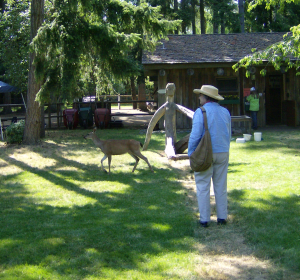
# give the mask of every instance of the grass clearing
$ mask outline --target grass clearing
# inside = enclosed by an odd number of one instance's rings
[[[140,160],[135,172],[131,173],[134,163],[130,155],[112,156],[111,175],[103,173],[100,168],[103,155],[94,145],[92,141],[83,139],[87,130],[46,131],[47,137],[37,146],[10,145],[0,144],[0,279],[284,279],[300,279],[300,242],[299,238],[300,188],[299,184],[300,130],[278,131],[263,131],[263,142],[250,141],[244,144],[231,143],[230,162],[228,178],[229,222],[225,227],[218,227],[214,221],[208,229],[200,228],[197,223],[199,217],[196,203],[194,179],[186,160],[174,162],[166,159],[163,153],[165,140],[163,133],[153,133],[148,151],[143,152],[153,167],[155,174],[151,173],[146,163]],[[97,130],[100,139],[119,138],[133,138],[143,143],[145,138],[145,131],[124,129]],[[212,221],[216,220],[213,197],[212,198]],[[179,138],[185,135],[179,132]],[[107,160],[103,163],[107,168]]]

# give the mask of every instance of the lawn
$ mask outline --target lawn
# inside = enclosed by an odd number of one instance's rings
[[[140,161],[135,172],[131,173],[135,161],[128,155],[113,156],[110,176],[100,169],[102,154],[91,141],[82,138],[88,131],[79,129],[75,130],[46,131],[46,138],[37,146],[11,145],[0,144],[0,279],[273,279],[300,279],[300,186],[299,182],[300,131],[293,129],[263,131],[263,141],[239,144],[232,140],[228,178],[229,218],[227,226],[217,226],[215,220],[214,201],[212,196],[212,223],[208,229],[198,227],[199,215],[196,204],[194,179],[186,160],[174,162],[166,159],[163,152],[165,139],[163,133],[153,133],[147,152],[143,152],[155,170],[153,174],[144,161]],[[145,139],[145,130],[110,129],[96,131],[102,139],[133,138],[143,143]],[[178,133],[179,139],[185,133]],[[107,168],[107,160],[103,163]]]

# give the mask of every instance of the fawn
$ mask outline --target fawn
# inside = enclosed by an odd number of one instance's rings
[[[110,174],[110,169],[111,159],[112,155],[120,155],[128,153],[136,160],[136,162],[132,171],[133,172],[134,172],[138,163],[140,158],[144,160],[148,165],[151,171],[154,172],[147,158],[141,154],[140,149],[143,146],[140,142],[133,139],[117,140],[102,140],[97,137],[96,133],[96,129],[94,129],[94,130],[85,136],[83,137],[86,139],[92,139],[95,145],[101,149],[101,150],[104,154],[104,156],[101,161],[102,170],[106,172],[107,173],[103,166],[103,162],[107,157],[108,159],[109,172]]]

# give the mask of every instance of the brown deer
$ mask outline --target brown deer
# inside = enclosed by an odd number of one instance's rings
[[[132,172],[134,172],[138,163],[140,158],[144,160],[148,165],[151,171],[154,172],[147,158],[141,154],[140,149],[141,146],[142,148],[142,144],[138,141],[132,139],[124,140],[101,140],[97,137],[96,133],[96,129],[93,129],[93,131],[83,137],[86,139],[92,139],[95,145],[101,149],[101,150],[104,154],[104,156],[101,161],[102,170],[106,172],[107,173],[103,166],[103,162],[107,157],[108,159],[109,172],[110,174],[110,169],[111,159],[112,155],[120,155],[128,153],[136,160],[136,162]]]

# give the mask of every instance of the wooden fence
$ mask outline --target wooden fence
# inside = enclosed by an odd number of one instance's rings
[[[63,110],[68,108],[66,108],[63,103],[57,103],[53,104],[44,104],[45,109],[44,112],[45,125],[47,129],[64,128]],[[104,100],[104,98],[100,98],[100,101],[82,102],[73,102],[72,108],[80,110],[80,108],[84,108],[91,107],[92,113],[98,108],[107,108],[111,111],[111,104],[118,104],[118,108],[120,109],[122,104],[130,104],[142,102],[157,102],[153,100],[142,100],[136,101],[130,100],[127,95],[125,100],[123,100],[123,95],[121,99],[120,96],[116,101],[108,100]],[[4,127],[9,126],[16,117],[18,121],[24,119],[25,119],[25,112],[12,112],[12,113],[0,116],[1,120],[1,126]],[[126,113],[119,113],[115,114],[111,113],[111,117],[116,116],[124,116],[145,115],[145,113],[134,113],[130,114]],[[5,107],[24,107],[24,104],[0,104],[0,108]],[[147,114],[151,115],[154,114],[150,112]]]

